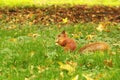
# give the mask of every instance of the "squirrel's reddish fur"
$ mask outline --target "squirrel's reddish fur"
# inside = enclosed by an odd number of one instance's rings
[[[62,33],[58,35],[56,43],[57,43],[63,47],[64,47],[64,50],[68,50],[73,51],[76,49],[76,42],[72,39],[68,37],[65,31],[62,32]]]
[[[105,42],[92,42],[94,43],[87,44],[84,46],[80,48],[79,52],[83,52],[96,51],[104,51],[109,49],[108,43],[107,45]]]
[[[56,43],[57,43],[63,47],[64,47],[65,51],[66,50],[74,51],[76,48],[76,42],[72,39],[68,37],[65,31],[62,32],[62,33],[58,35]],[[90,44],[87,44],[84,46],[80,48],[79,52],[83,53],[81,52],[86,52],[89,51],[87,52],[92,51],[104,51],[109,49],[108,43],[107,45],[105,42],[94,42]]]

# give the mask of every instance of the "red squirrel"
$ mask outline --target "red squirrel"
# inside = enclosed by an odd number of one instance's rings
[[[69,38],[65,31],[62,32],[62,33],[58,35],[56,42],[58,44],[63,47],[64,47],[65,52],[66,51],[71,50],[69,51],[74,51],[76,48],[76,43],[73,39]]]
[[[57,38],[56,43],[65,48],[63,49],[66,51],[70,50],[68,51],[74,51],[77,47],[75,40],[72,39],[68,37],[68,36],[64,30],[63,32],[59,34]],[[91,51],[89,52],[94,51],[104,51],[109,49],[109,45],[107,43],[103,42],[92,42],[94,43],[87,44],[79,49],[80,54],[81,53],[86,52],[88,52]]]

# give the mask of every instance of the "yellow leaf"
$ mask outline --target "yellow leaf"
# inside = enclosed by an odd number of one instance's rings
[[[58,62],[59,65],[65,65],[61,62]]]
[[[29,70],[32,75],[34,71],[33,72],[34,66],[32,64],[30,67],[30,70]]]
[[[97,28],[96,29],[101,32],[104,30],[105,26],[103,24],[99,24]]]
[[[77,34],[72,34],[73,38],[78,38],[81,37]]]
[[[94,35],[88,35],[87,34],[86,39],[89,40],[93,39]]]
[[[63,20],[62,18],[63,23],[67,23],[68,22],[68,18],[64,18]]]
[[[73,79],[72,77],[72,80],[78,80],[79,76],[80,75],[76,75]]]
[[[32,58],[35,53],[33,50],[31,53],[30,51],[30,55]]]
[[[64,77],[63,72],[60,72],[60,75],[63,79]]]
[[[95,80],[99,80],[107,75],[103,74],[100,74],[102,73],[98,74],[95,76]]]
[[[34,33],[29,33],[28,36],[31,37],[35,38],[41,35],[37,34],[39,33],[35,33],[33,34]]]
[[[17,28],[16,25],[13,25],[6,28],[8,30],[12,30]]]
[[[16,29],[18,27],[16,25],[12,25],[12,29]]]
[[[73,38],[80,38],[78,37],[82,36],[82,32],[77,32],[79,33],[72,34]]]
[[[15,38],[11,38],[10,40],[9,38],[9,41],[14,42],[16,42],[16,39]]]
[[[67,64],[63,64],[65,65],[61,65],[60,68],[61,69],[66,70],[70,72],[71,72],[75,71],[73,67]]]
[[[83,77],[87,78],[85,79],[88,80],[95,80],[90,77],[91,74],[85,74],[87,75],[83,74]]]
[[[38,72],[41,73],[45,71],[45,69],[40,66],[38,66]]]
[[[38,73],[42,73],[43,72],[46,70],[48,70],[48,68],[43,66],[39,66],[37,67],[38,69]]]
[[[77,65],[77,63],[72,61],[67,61],[66,63],[72,66],[72,67],[76,67]]]
[[[117,54],[115,53],[117,52],[111,52],[110,55],[112,55],[112,56]]]
[[[68,72],[68,74],[73,74],[71,73],[75,72],[75,67],[72,66],[68,64],[63,64],[62,62],[58,62],[59,66],[60,64],[60,69],[63,70],[69,71]]]
[[[37,75],[33,75],[29,77],[24,79],[25,80],[34,80],[34,79],[36,76]]]
[[[25,78],[25,80],[31,80],[29,78]]]
[[[30,27],[32,24],[33,26],[33,22],[29,22]]]

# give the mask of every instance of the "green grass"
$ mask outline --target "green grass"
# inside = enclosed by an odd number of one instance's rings
[[[120,34],[120,30],[119,28],[120,24],[114,25],[108,25],[110,32],[100,32],[95,29],[95,28],[99,25],[90,23],[82,24],[69,25],[65,25],[60,29],[55,25],[46,26],[38,25],[31,25],[31,26],[27,24],[22,25],[18,24],[14,24],[17,28],[13,29],[6,28],[11,26],[12,25],[6,23],[2,23],[1,25],[0,32],[0,80],[51,80],[70,80],[77,75],[79,75],[79,79],[77,80],[86,80],[83,74],[87,74],[91,75],[90,78],[97,78],[100,80],[119,80],[120,78],[119,73],[120,75]],[[56,37],[62,30],[66,30],[67,31],[69,36],[73,38],[74,38],[78,45],[78,47],[80,47],[89,42],[96,41],[104,41],[110,44],[111,49],[110,53],[111,52],[117,53],[111,55],[107,52],[101,53],[102,52],[97,52],[93,54],[85,55],[80,55],[77,51],[73,52],[64,52],[63,48],[59,46],[55,45],[55,41]],[[67,71],[63,70],[60,69],[60,64],[59,66],[58,62],[66,63],[66,61],[72,61],[78,64],[73,74],[69,75]],[[111,58],[113,66],[111,67],[107,66],[104,64],[104,60],[108,60],[106,59],[110,60]],[[86,36],[93,33],[97,36],[90,40],[86,40]],[[36,37],[34,36],[29,36],[27,35],[31,33],[32,34],[38,34],[40,35]],[[64,77],[60,77],[60,73],[63,72]],[[72,34],[76,34],[79,36],[78,37],[72,36]],[[77,33],[82,32],[82,36]],[[116,44],[118,45],[113,45]]]
[[[57,4],[57,5],[66,4],[72,4],[70,5],[79,4],[96,5],[100,5],[113,6],[120,6],[120,0],[0,0],[0,4],[1,8],[3,6],[13,7],[17,7],[15,6],[20,7],[29,6],[29,7],[34,5],[37,6],[43,6]]]

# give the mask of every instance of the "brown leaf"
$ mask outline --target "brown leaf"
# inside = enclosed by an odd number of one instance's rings
[[[104,64],[109,67],[113,67],[113,63],[111,59],[106,59],[108,60],[104,60]]]
[[[1,19],[6,22],[9,23],[15,23],[13,22],[24,24],[25,22],[37,20],[35,22],[36,24],[40,23],[44,25],[54,23],[60,24],[63,23],[75,23],[92,22],[102,22],[108,25],[110,20],[110,23],[113,22],[119,23],[120,21],[120,7],[116,7],[102,6],[96,6],[90,7],[86,5],[75,5],[71,7],[65,6],[65,4],[63,8],[63,6],[53,5],[52,6],[39,8],[32,8],[34,7],[28,8],[16,8],[12,10],[11,10],[8,8],[0,9],[0,19]],[[97,29],[101,31],[103,30],[100,30],[100,28]],[[109,30],[106,31],[109,32]],[[107,21],[109,22],[104,22]],[[4,16],[5,14],[5,18]]]

